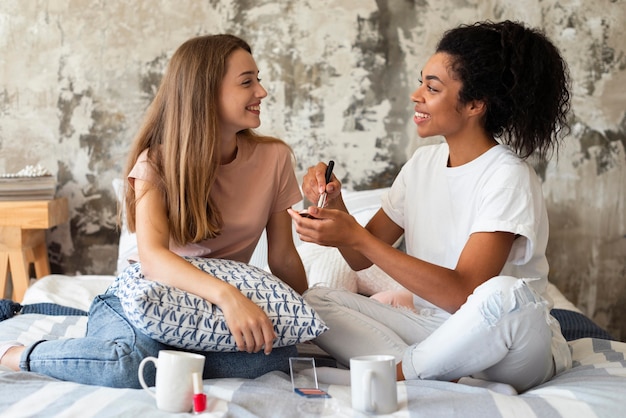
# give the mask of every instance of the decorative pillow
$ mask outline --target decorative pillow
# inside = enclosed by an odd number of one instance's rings
[[[600,327],[592,320],[583,314],[581,313],[568,310],[555,308],[550,311],[550,313],[559,323],[561,328],[562,334],[567,341],[570,341],[582,338],[593,338],[609,340],[615,340],[608,332]]]
[[[138,262],[126,268],[116,279],[107,292],[114,292],[120,299],[124,311],[131,323],[146,335],[164,344],[185,349],[201,351],[237,351],[236,343],[226,324],[223,313],[220,308],[193,294],[178,289],[145,279]],[[275,276],[259,268],[238,261],[192,257],[183,257],[196,267],[236,287],[248,298],[259,306],[266,313],[273,324],[277,336],[273,347],[289,346],[315,338],[328,329],[326,325],[300,295]]]

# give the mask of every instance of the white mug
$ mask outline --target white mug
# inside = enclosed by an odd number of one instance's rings
[[[397,398],[396,365],[395,357],[390,355],[370,355],[364,356],[354,357],[350,359],[351,392],[352,398],[352,408],[361,412],[379,414],[387,414],[396,411],[398,407]]]
[[[196,372],[202,375],[204,367],[205,357],[201,355],[187,352],[168,350],[160,350],[157,358],[151,356],[143,359],[140,364],[138,370],[138,376],[141,386],[156,399],[157,407],[162,410],[170,412],[190,412],[192,408],[193,398],[193,385],[192,374]],[[149,362],[153,362],[157,369],[156,374],[156,385],[155,391],[150,390],[144,380],[144,366]]]

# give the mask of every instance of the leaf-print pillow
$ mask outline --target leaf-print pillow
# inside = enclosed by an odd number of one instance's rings
[[[141,271],[140,262],[127,267],[116,279],[107,292],[113,292],[118,296],[129,321],[142,332],[155,340],[170,346],[197,351],[237,351],[236,343],[226,324],[223,313],[219,307],[195,295],[176,288],[145,279]],[[273,324],[277,337],[274,342],[274,347],[289,346],[315,338],[328,329],[326,325],[301,296],[278,278],[260,268],[244,263],[230,260],[193,257],[183,257],[198,268],[236,287],[248,298],[255,303],[266,313]]]

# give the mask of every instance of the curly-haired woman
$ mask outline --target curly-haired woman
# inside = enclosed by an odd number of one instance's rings
[[[571,357],[557,321],[549,315],[550,303],[546,293],[548,265],[545,253],[548,237],[548,219],[539,179],[526,159],[533,154],[543,159],[556,149],[563,133],[568,132],[567,115],[570,105],[568,68],[555,46],[539,31],[511,21],[460,26],[445,33],[433,55],[422,70],[418,88],[410,95],[415,109],[413,120],[421,137],[444,136],[444,143],[419,147],[399,173],[375,217],[363,228],[349,215],[341,197],[339,181],[335,177],[326,185],[323,162],[310,169],[303,181],[303,193],[313,202],[321,192],[328,192],[327,208],[309,208],[309,213],[319,219],[307,219],[290,210],[301,240],[338,247],[353,270],[362,270],[374,264],[400,283],[407,291],[382,293],[369,298],[342,290],[314,287],[304,294],[331,330],[317,338],[317,343],[345,365],[353,355],[392,354],[397,358],[399,378],[455,381],[467,377],[508,384],[520,392],[539,384],[571,366]],[[406,253],[392,246],[404,234]]]

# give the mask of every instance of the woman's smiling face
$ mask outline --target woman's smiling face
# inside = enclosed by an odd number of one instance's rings
[[[464,106],[459,103],[459,93],[462,86],[461,81],[455,78],[450,66],[450,55],[443,53],[436,53],[427,62],[421,74],[420,85],[411,95],[411,99],[415,104],[415,113],[413,119],[417,126],[418,133],[422,138],[438,135],[448,138],[460,132],[465,125]]]
[[[251,54],[242,49],[236,49],[227,59],[226,72],[220,89],[219,112],[222,132],[235,133],[245,129],[257,128],[260,124],[260,109],[261,99],[267,96],[267,92],[261,85],[258,77],[259,71]]]

